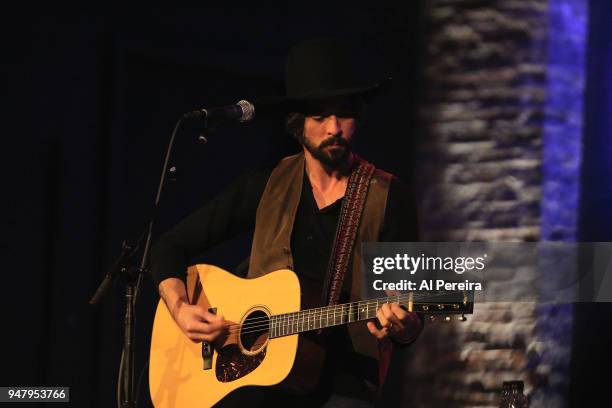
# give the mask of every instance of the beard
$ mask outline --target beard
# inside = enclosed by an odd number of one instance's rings
[[[334,136],[326,139],[317,146],[308,141],[306,138],[302,137],[302,144],[312,155],[316,159],[326,166],[332,168],[336,168],[345,163],[351,152],[351,146],[348,141],[338,136]],[[335,148],[328,150],[324,149],[328,146],[335,146]]]

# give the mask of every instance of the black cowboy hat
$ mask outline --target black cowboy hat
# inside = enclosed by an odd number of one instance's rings
[[[293,46],[287,54],[285,65],[285,74],[286,96],[289,101],[300,103],[338,97],[360,95],[366,98],[373,96],[390,83],[391,78],[375,83],[362,81],[357,79],[355,70],[351,63],[346,46],[337,40],[329,38],[319,38],[302,42]]]

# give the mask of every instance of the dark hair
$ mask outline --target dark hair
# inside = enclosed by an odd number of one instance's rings
[[[286,118],[286,128],[287,132],[294,137],[301,143],[303,142],[304,134],[304,124],[306,116],[311,115],[303,112],[294,112],[288,114]],[[364,99],[359,96],[352,96],[350,99],[352,106],[353,116],[360,124],[366,104]],[[303,109],[306,111],[309,109]]]
[[[304,129],[305,115],[302,113],[289,113],[286,118],[286,128],[287,132],[298,140],[298,142],[302,143],[304,135]]]

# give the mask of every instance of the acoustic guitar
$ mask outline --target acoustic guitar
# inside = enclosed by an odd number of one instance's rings
[[[236,389],[246,386],[272,386],[284,380],[292,370],[297,352],[299,334],[376,318],[377,309],[384,303],[398,302],[408,310],[430,314],[461,314],[464,321],[464,314],[472,313],[473,303],[467,292],[440,293],[432,294],[412,293],[316,308],[301,310],[300,283],[294,272],[289,270],[279,270],[255,279],[243,279],[214,266],[201,264],[188,269],[187,288],[191,304],[197,304],[214,313],[222,313],[228,325],[225,334],[212,345],[206,342],[194,343],[183,333],[171,316],[163,300],[159,302],[154,320],[150,354],[149,378],[151,398],[156,407],[210,407]]]

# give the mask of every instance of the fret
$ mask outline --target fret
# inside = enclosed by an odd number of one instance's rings
[[[323,328],[324,327],[323,322],[323,316],[324,308],[319,308],[319,329]]]
[[[316,327],[316,309],[312,309],[311,313],[312,321],[311,325],[311,329],[315,329]]]
[[[288,334],[289,324],[289,314],[286,314],[284,315],[283,334],[286,335]]]
[[[284,334],[287,335],[291,333],[289,333],[290,325],[290,314],[286,314],[285,317]]]
[[[311,324],[311,329],[315,329],[316,327],[316,309],[312,309],[314,310],[311,310],[312,323]]]
[[[298,323],[299,321],[299,312],[295,312],[297,313],[294,313],[294,319],[295,329],[294,327],[293,333],[298,333],[299,331]]]
[[[280,337],[280,328],[279,323],[280,325],[280,316],[277,316],[275,320],[275,335],[278,337]]]

